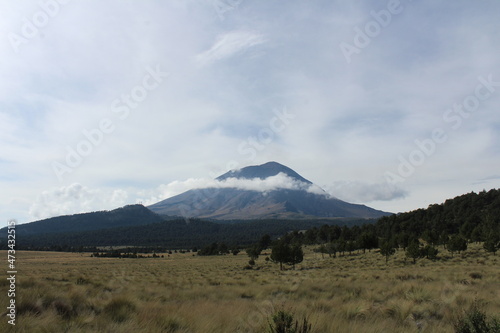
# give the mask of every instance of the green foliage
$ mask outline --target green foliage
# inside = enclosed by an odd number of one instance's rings
[[[359,248],[363,250],[364,254],[366,249],[370,250],[378,247],[378,238],[375,232],[368,232],[366,231],[361,233],[357,239],[357,244]]]
[[[381,255],[385,256],[386,260],[386,264],[388,262],[388,258],[396,253],[394,248],[389,241],[384,241],[381,243],[380,250]]]
[[[486,240],[483,245],[484,249],[488,252],[493,252],[491,253],[496,254],[496,252],[500,247],[500,240],[498,234],[494,233],[490,233],[490,234]]]
[[[433,260],[437,259],[437,255],[439,252],[440,251],[436,248],[430,245],[426,245],[425,247],[421,249],[421,256],[431,260]]]
[[[225,243],[233,248],[238,246],[243,247],[259,242],[266,245],[266,234],[274,238],[281,237],[291,230],[302,230],[316,226],[338,223],[350,225],[360,223],[374,223],[376,220],[344,219],[335,219],[287,220],[273,219],[245,221],[218,222],[193,219],[186,220],[181,218],[166,220],[148,211],[148,214],[153,214],[154,220],[141,217],[140,213],[118,210],[118,212],[101,212],[75,215],[57,218],[62,223],[70,222],[75,218],[80,225],[95,225],[107,229],[78,231],[73,228],[61,228],[57,224],[51,230],[55,233],[46,233],[47,228],[51,228],[49,225],[32,229],[23,226],[45,222],[30,223],[16,226],[23,235],[16,244],[17,249],[61,251],[81,251],[85,248],[109,246],[124,246],[161,247],[165,249],[183,249],[196,247],[199,249],[215,242],[220,243]],[[0,249],[7,249],[6,234],[8,228],[1,228],[0,233]],[[121,220],[124,216],[128,216],[124,222],[137,225],[122,226],[118,227],[114,224],[108,224],[108,220]],[[304,236],[300,233],[294,233],[294,242],[304,243]]]
[[[328,251],[326,245],[323,244],[318,247],[319,248],[315,248],[314,247],[313,252],[320,253],[322,254],[322,258],[324,258],[324,253],[325,255]]]
[[[258,245],[261,251],[268,248],[271,244],[272,242],[271,236],[268,234],[266,234],[261,237],[261,238]]]
[[[303,261],[303,251],[301,245],[297,243],[290,245],[285,239],[281,239],[272,247],[272,251],[270,259],[274,262],[280,264],[280,270],[283,270],[283,264],[293,265],[295,269],[295,264],[299,263]]]
[[[420,257],[421,256],[421,252],[420,245],[419,241],[415,239],[416,240],[411,241],[406,250],[406,257],[413,259],[413,263],[415,264],[416,263],[416,259]]]
[[[224,243],[212,243],[212,244],[205,247],[198,251],[198,255],[204,256],[219,255],[229,254],[229,250],[228,246]]]
[[[287,264],[292,265],[295,269],[295,265],[303,261],[304,254],[301,245],[296,243],[291,246],[290,249],[289,258],[288,256]]]
[[[258,258],[261,253],[262,250],[261,247],[257,244],[246,249],[246,252],[250,259],[254,261],[255,260]]]
[[[330,257],[336,257],[336,253],[338,252],[338,247],[336,243],[335,242],[331,242],[327,244],[325,248],[326,249],[326,253],[328,253]]]
[[[305,317],[299,325],[299,320],[294,320],[294,316],[293,314],[282,309],[276,312],[272,317],[272,323],[268,322],[269,326],[269,333],[308,333],[312,332],[312,326]]]
[[[408,241],[412,238],[421,238],[431,244],[442,244],[447,246],[450,236],[460,234],[465,240],[484,241],[487,235],[493,232],[500,235],[500,189],[491,189],[493,190],[466,194],[447,200],[443,203],[430,205],[427,209],[419,209],[409,212],[380,218],[375,226],[378,236],[387,239],[398,234],[398,244],[405,249],[409,245]]]
[[[500,333],[500,321],[496,318],[488,319],[485,313],[481,311],[478,307],[476,301],[467,312],[454,324],[456,333]]]
[[[453,254],[455,252],[461,253],[459,252],[464,251],[467,249],[467,242],[465,238],[459,235],[453,235],[449,240],[447,244],[447,249]]]

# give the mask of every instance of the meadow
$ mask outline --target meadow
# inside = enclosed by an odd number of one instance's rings
[[[280,271],[278,265],[265,260],[265,254],[258,258],[253,269],[245,269],[249,259],[245,254],[203,257],[187,253],[177,253],[161,258],[134,259],[94,258],[88,253],[33,252],[21,251],[17,253],[17,272],[16,291],[17,317],[15,326],[9,325],[4,311],[0,325],[0,332],[176,332],[180,333],[267,332],[272,315],[281,309],[291,313],[300,321],[305,317],[312,325],[313,332],[454,332],[454,323],[475,303],[489,316],[500,315],[500,256],[485,252],[480,244],[469,244],[469,248],[464,254],[452,256],[441,247],[437,262],[421,258],[415,265],[404,258],[404,252],[400,250],[386,262],[377,250],[332,258],[312,252],[312,248],[305,248],[304,261],[293,269]],[[0,280],[1,308],[6,309],[8,282],[4,279]],[[7,251],[1,251],[0,256],[7,258]]]

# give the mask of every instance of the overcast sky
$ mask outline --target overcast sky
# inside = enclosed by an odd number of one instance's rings
[[[468,192],[500,187],[500,1],[480,1],[304,1],[195,0],[147,1],[44,1],[0,2],[0,217],[3,223],[15,218],[21,223],[58,215],[107,209],[140,202],[148,204],[197,186],[231,169],[274,161],[287,165],[337,198],[392,212],[412,210]]]

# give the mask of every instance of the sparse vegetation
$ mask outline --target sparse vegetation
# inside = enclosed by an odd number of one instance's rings
[[[276,327],[273,317],[279,308],[293,316],[292,327],[297,329],[312,324],[309,332],[436,332],[453,333],[459,318],[468,318],[462,309],[470,309],[475,302],[479,305],[491,332],[495,332],[495,317],[500,311],[500,256],[484,251],[482,243],[469,244],[466,256],[453,256],[439,246],[439,260],[418,260],[416,264],[405,262],[405,251],[397,249],[388,262],[378,251],[359,251],[335,257],[325,256],[312,251],[313,246],[303,247],[304,257],[294,270],[286,264],[281,272],[271,261],[259,260],[258,268],[244,270],[249,258],[246,254],[215,256],[194,256],[190,253],[173,252],[170,257],[127,260],[116,258],[94,258],[87,254],[51,252],[19,252],[18,262],[23,269],[18,282],[18,316],[15,332],[176,332],[180,333],[231,332],[269,332],[269,323]],[[6,321],[0,321],[0,332],[12,331]],[[0,281],[0,293],[5,293],[8,284]]]
[[[432,205],[427,209],[381,218],[377,223],[358,226],[317,225],[307,230],[282,233],[274,243],[269,235],[246,234],[243,242],[229,243],[231,236],[215,242],[210,238],[187,247],[194,250],[170,249],[157,242],[165,225],[158,224],[148,232],[153,241],[143,248],[128,246],[78,248],[92,253],[32,252],[18,251],[17,261],[22,270],[18,277],[16,294],[17,314],[16,332],[177,332],[181,333],[214,332],[358,332],[499,332],[499,319],[494,315],[500,313],[500,258],[494,253],[498,250],[500,219],[500,191],[492,191],[458,197],[441,205]],[[194,220],[188,227],[184,222],[171,221],[169,227],[183,229],[202,225],[209,230],[223,228],[219,225]],[[0,293],[5,294],[9,281],[0,281]],[[6,321],[0,323],[0,331],[7,332],[11,328]],[[267,223],[255,221],[240,230]],[[236,230],[227,226],[224,233]],[[262,255],[265,260],[256,261]]]

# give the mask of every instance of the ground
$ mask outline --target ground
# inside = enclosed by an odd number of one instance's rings
[[[488,316],[500,314],[500,256],[485,252],[479,244],[472,244],[464,254],[452,256],[441,247],[438,261],[419,259],[416,264],[404,260],[404,252],[400,250],[386,262],[384,257],[377,251],[355,253],[337,258],[324,257],[306,248],[304,261],[293,270],[280,271],[278,265],[264,260],[266,255],[261,256],[253,269],[244,269],[249,259],[245,254],[208,257],[195,256],[191,253],[167,255],[163,258],[134,259],[92,258],[89,253],[17,252],[16,297],[17,314],[15,327],[8,324],[8,318],[3,315],[0,324],[0,332],[177,332],[181,333],[266,332],[273,313],[283,308],[300,321],[305,317],[312,323],[314,332],[454,332],[453,324],[475,301]],[[9,280],[0,280],[2,310],[8,306]],[[7,251],[0,251],[0,256],[7,258]]]

